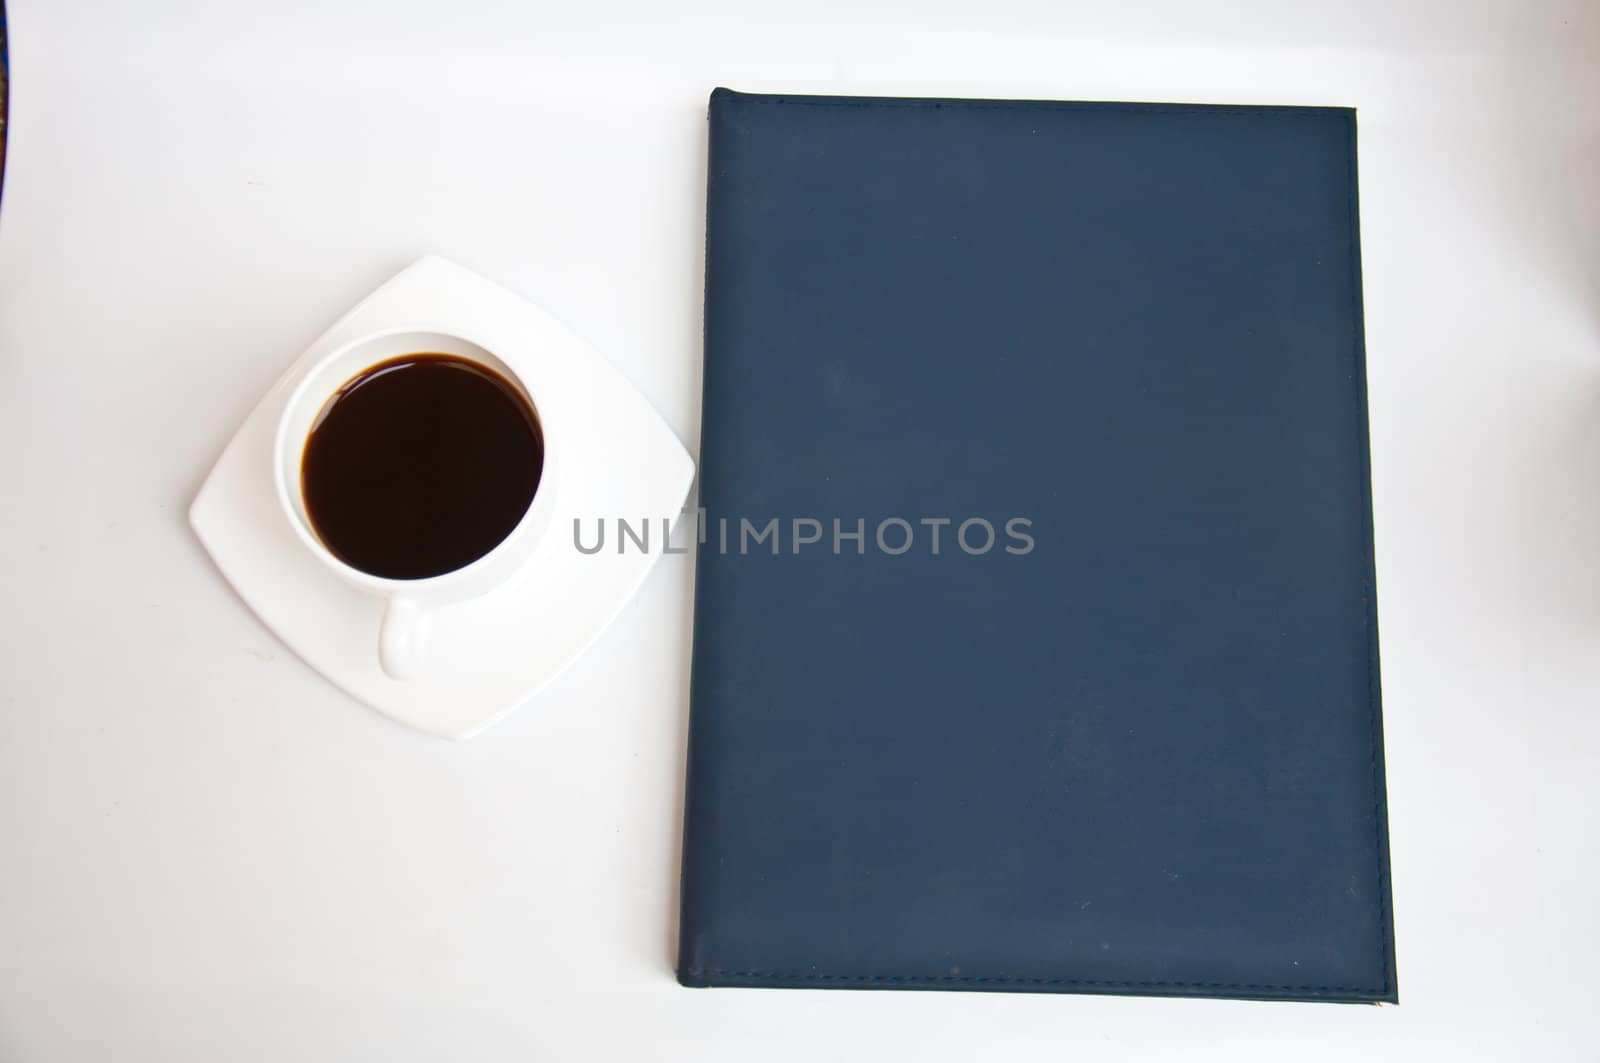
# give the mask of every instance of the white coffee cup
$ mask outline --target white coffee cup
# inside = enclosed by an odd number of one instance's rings
[[[464,337],[433,331],[399,330],[367,335],[329,353],[307,372],[289,398],[278,425],[274,447],[274,469],[277,494],[286,517],[302,544],[340,579],[387,602],[375,650],[382,670],[394,680],[404,680],[424,668],[432,612],[443,606],[483,595],[511,579],[535,550],[551,524],[559,481],[560,443],[525,381],[510,366],[480,345]],[[490,551],[459,569],[423,579],[395,579],[372,575],[344,563],[325,546],[312,526],[302,488],[302,464],[307,437],[324,408],[350,380],[377,364],[410,353],[443,353],[477,362],[514,385],[540,418],[545,448],[540,484],[528,509],[510,533]]]

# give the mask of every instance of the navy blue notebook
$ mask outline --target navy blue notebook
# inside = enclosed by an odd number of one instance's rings
[[[679,973],[684,985],[1046,991],[1394,1002],[1358,237],[1354,113],[1345,109],[753,96],[717,90],[711,102],[702,478]]]

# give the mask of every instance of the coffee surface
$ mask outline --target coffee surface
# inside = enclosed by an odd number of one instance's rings
[[[509,534],[527,511],[541,479],[545,443],[536,415],[521,393],[508,381],[481,364],[453,355],[417,352],[376,364],[351,379],[323,408],[307,437],[302,462],[302,489],[313,530],[336,557],[362,572],[393,579],[423,579],[456,570],[487,554]]]

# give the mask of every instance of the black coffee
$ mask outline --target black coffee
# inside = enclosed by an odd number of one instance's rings
[[[456,570],[485,555],[505,538],[526,513],[541,479],[544,450],[542,433],[533,409],[511,383],[481,364],[448,354],[420,353],[401,356],[370,367],[346,383],[321,411],[306,441],[302,463],[302,488],[311,524],[326,547],[346,564],[372,575],[396,579],[423,579]]]

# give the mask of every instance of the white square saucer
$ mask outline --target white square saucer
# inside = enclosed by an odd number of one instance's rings
[[[694,475],[694,463],[670,428],[628,381],[569,330],[523,299],[446,260],[431,256],[415,263],[374,292],[310,346],[253,410],[216,463],[190,509],[190,524],[223,574],[258,617],[309,665],[354,697],[400,723],[443,737],[468,738],[533,696],[597,639],[639,587],[664,547],[661,522],[680,514]],[[302,375],[329,352],[364,335],[403,328],[469,336],[515,369],[535,363],[550,386],[536,397],[541,409],[562,406],[563,448],[572,457],[562,476],[550,533],[512,580],[480,597],[442,608],[433,615],[429,654],[418,675],[405,681],[391,679],[379,666],[376,641],[385,601],[341,581],[298,540],[274,487],[274,436],[285,404]],[[582,519],[585,542],[594,542],[597,521],[611,522],[649,520],[653,549],[619,552],[620,542],[588,555],[576,549],[573,522]]]

